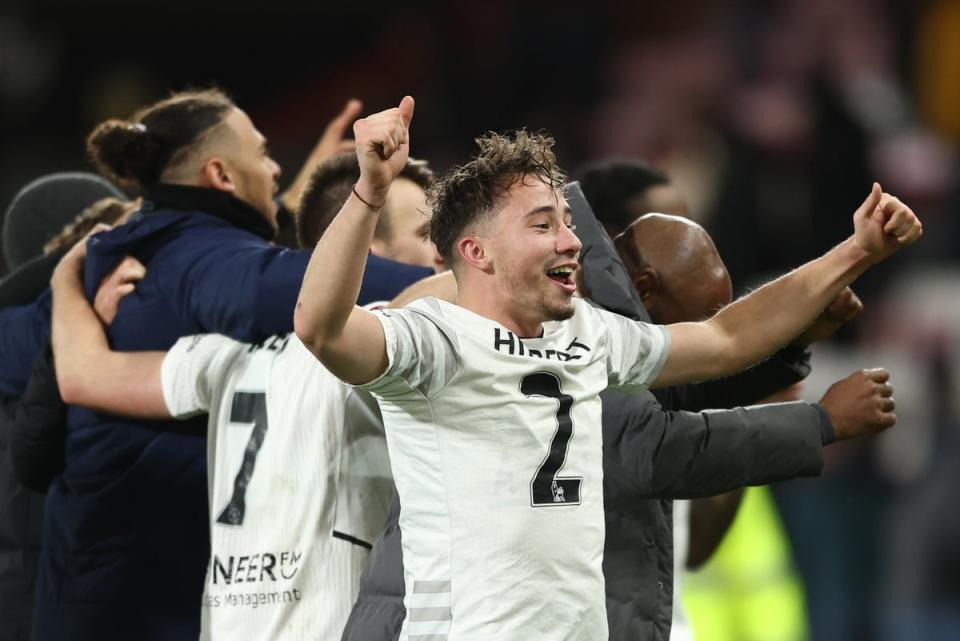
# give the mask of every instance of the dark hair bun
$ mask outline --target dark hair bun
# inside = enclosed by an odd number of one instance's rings
[[[156,181],[161,170],[160,146],[154,136],[142,124],[112,119],[104,122],[97,126],[87,139],[87,150],[91,158],[101,171],[120,180],[132,180],[142,185]]]

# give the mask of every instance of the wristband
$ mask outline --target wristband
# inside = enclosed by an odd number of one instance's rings
[[[379,210],[383,208],[383,203],[379,205],[374,205],[366,200],[357,192],[356,187],[356,182],[352,188],[353,194],[363,203],[368,207],[375,210]]]

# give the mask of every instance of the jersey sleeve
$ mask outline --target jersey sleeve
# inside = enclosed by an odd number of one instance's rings
[[[441,391],[456,372],[459,363],[456,346],[456,334],[442,322],[419,312],[408,309],[378,311],[374,313],[384,330],[388,362],[386,370],[375,380],[360,386],[384,398],[398,398],[414,390],[429,398]]]
[[[182,419],[208,411],[216,388],[222,385],[229,373],[231,363],[249,346],[221,335],[206,334],[185,337],[178,340],[164,358],[161,370],[162,391],[167,409],[174,418]]]
[[[628,388],[633,387],[647,388],[656,380],[666,360],[670,347],[670,333],[665,327],[637,321],[602,310],[593,310],[606,326],[607,342],[607,364],[609,384],[614,387]]]

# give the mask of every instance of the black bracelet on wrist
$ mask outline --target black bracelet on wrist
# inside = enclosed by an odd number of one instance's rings
[[[356,187],[356,182],[352,188],[353,194],[363,203],[368,207],[372,209],[379,210],[383,208],[383,204],[377,205],[372,204],[365,199],[357,192]]]

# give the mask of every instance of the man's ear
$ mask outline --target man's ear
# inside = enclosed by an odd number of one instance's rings
[[[656,271],[650,267],[645,267],[633,275],[633,283],[640,296],[642,302],[646,305],[650,298],[654,296],[659,288],[659,279]]]
[[[215,157],[211,157],[204,163],[202,171],[204,181],[208,187],[230,193],[235,193],[237,186],[236,179],[231,170],[221,158]]]
[[[457,244],[457,249],[464,262],[482,271],[492,273],[492,263],[481,238],[474,236],[468,236],[459,240]]]

